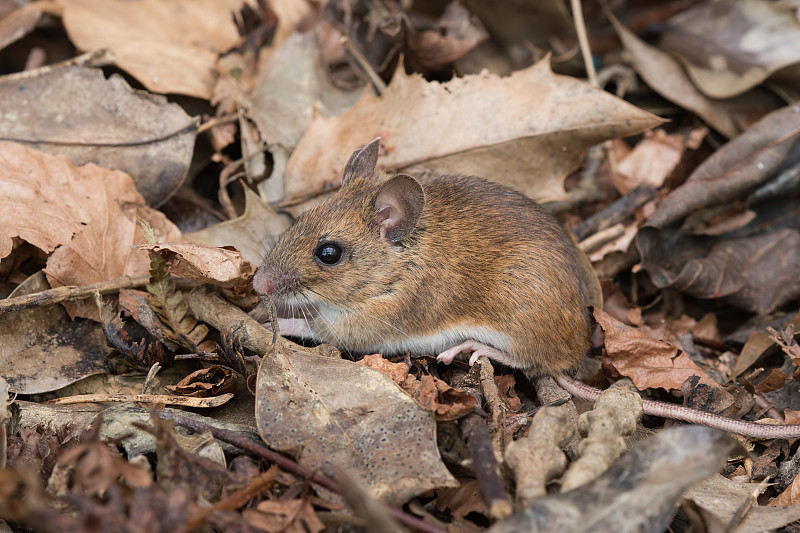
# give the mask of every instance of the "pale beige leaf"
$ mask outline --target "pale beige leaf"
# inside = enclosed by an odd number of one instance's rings
[[[185,241],[216,247],[232,246],[241,252],[242,257],[254,265],[259,265],[262,261],[264,255],[278,237],[289,225],[286,219],[277,213],[259,198],[251,189],[244,187],[246,205],[243,215],[235,219],[222,222],[195,232],[183,234]]]
[[[296,202],[340,184],[341,173],[352,152],[379,136],[383,139],[378,168],[415,172],[427,169],[437,172],[481,175],[514,187],[540,201],[564,198],[563,178],[578,166],[582,152],[600,141],[639,133],[659,124],[660,119],[577,79],[553,74],[546,59],[528,68],[503,78],[488,74],[456,78],[446,83],[428,82],[418,75],[406,75],[400,66],[385,94],[378,98],[367,91],[350,110],[335,118],[316,116],[287,163],[286,176],[287,202]]]
[[[63,23],[72,42],[80,49],[86,51],[110,49],[118,66],[132,75],[151,91],[161,93],[177,93],[206,99],[210,97],[214,82],[212,71],[219,54],[226,51],[238,42],[239,37],[232,13],[239,9],[244,0],[139,0],[135,2],[123,0],[57,0],[63,8]]]

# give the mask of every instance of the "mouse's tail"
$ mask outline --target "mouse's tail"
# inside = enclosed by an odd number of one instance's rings
[[[760,439],[770,439],[779,438],[786,439],[800,437],[800,425],[775,425],[744,421],[730,418],[696,409],[665,402],[643,399],[643,410],[644,414],[688,422],[718,429],[751,438]],[[554,378],[559,385],[571,394],[589,402],[593,402],[602,394],[601,390],[590,386],[563,374],[555,374]]]

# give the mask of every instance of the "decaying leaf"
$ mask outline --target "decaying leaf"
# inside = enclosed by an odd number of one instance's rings
[[[12,390],[20,394],[36,394],[58,389],[91,375],[107,372],[106,359],[110,351],[106,344],[102,328],[95,322],[82,319],[71,320],[61,306],[54,305],[23,310],[12,313],[0,313],[0,361],[0,376],[8,382]],[[19,285],[12,297],[48,289],[48,285],[42,272],[38,272]]]
[[[441,462],[436,444],[433,413],[422,408],[385,376],[368,368],[345,360],[328,358],[289,349],[279,344],[263,358],[259,368],[256,396],[256,419],[261,437],[270,447],[296,455],[299,462],[310,468],[333,474],[333,467],[343,468],[375,498],[392,503],[405,502],[411,497],[436,487],[454,486],[455,481]]]
[[[619,373],[631,378],[638,389],[651,388],[680,389],[684,381],[692,376],[699,376],[702,382],[713,384],[713,380],[683,352],[675,346],[655,339],[635,329],[620,322],[601,310],[595,309],[594,314],[595,318],[605,332],[605,344],[610,362]]]
[[[198,370],[183,378],[180,382],[173,386],[167,386],[167,388],[176,394],[184,396],[199,397],[209,397],[229,393],[235,393],[237,389],[237,379],[235,374],[230,369],[217,365],[213,365],[208,368]]]
[[[57,0],[63,9],[63,21],[70,38],[79,49],[87,51],[110,49],[118,66],[132,75],[146,87],[155,93],[176,93],[208,99],[213,88],[213,67],[219,53],[226,51],[236,43],[239,37],[232,15],[242,4],[242,0],[182,0],[171,2],[162,2],[158,0],[144,0],[133,3],[119,0]]]
[[[727,98],[741,93],[757,85],[782,68],[800,63],[800,22],[789,6],[766,0],[723,0],[701,3],[677,15],[668,21],[659,45],[681,59],[695,84],[706,94],[713,98]]]
[[[679,497],[689,487],[717,471],[732,452],[740,447],[734,438],[719,431],[700,426],[687,426],[664,430],[638,445],[617,461],[599,478],[574,490],[554,496],[547,496],[537,500],[523,511],[492,526],[489,531],[493,533],[508,533],[526,531],[533,533],[570,531],[577,533],[632,533],[637,532],[660,533],[666,529],[676,510]]]
[[[111,169],[122,170],[133,177],[137,188],[148,204],[156,207],[167,201],[184,182],[193,153],[196,130],[193,120],[176,103],[168,103],[165,97],[133,90],[121,76],[115,74],[106,80],[101,70],[74,66],[50,70],[38,76],[22,80],[0,83],[0,137],[20,142],[50,154],[65,156],[76,166],[92,163]]]
[[[791,105],[768,114],[744,133],[726,144],[707,159],[692,173],[685,183],[667,196],[660,204],[657,211],[647,220],[650,226],[663,227],[681,219],[699,208],[724,202],[737,198],[763,182],[779,169],[788,155],[800,139],[800,105]]]
[[[287,202],[296,202],[338,185],[345,165],[351,153],[380,135],[382,141],[382,153],[377,166],[386,170],[430,171],[454,174],[460,173],[485,176],[521,190],[536,200],[563,199],[563,178],[578,166],[581,153],[590,146],[607,139],[632,135],[658,125],[658,118],[576,79],[552,74],[547,59],[505,78],[486,74],[455,78],[447,83],[427,82],[419,75],[408,75],[399,68],[387,90],[380,98],[366,92],[350,110],[337,117],[316,116],[287,163],[286,176]]]
[[[674,288],[700,298],[723,298],[741,308],[762,314],[768,313],[800,294],[800,232],[790,229],[782,229],[758,236],[720,241],[709,250],[690,244],[674,246],[667,244],[680,238],[674,230],[660,230],[650,227],[646,227],[639,231],[638,243],[643,265],[656,286]]]

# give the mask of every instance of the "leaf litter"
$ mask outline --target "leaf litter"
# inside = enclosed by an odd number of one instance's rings
[[[696,528],[741,531],[775,530],[799,518],[795,442],[751,440],[743,453],[730,438],[705,428],[660,429],[660,420],[637,420],[635,394],[616,388],[592,410],[579,402],[541,408],[559,392],[499,369],[439,368],[423,354],[369,355],[356,364],[329,346],[297,346],[259,325],[274,315],[249,286],[254,268],[291,219],[336,188],[350,152],[381,136],[381,170],[485,175],[526,192],[573,228],[586,221],[580,237],[602,279],[605,304],[593,311],[599,327],[581,379],[601,387],[625,378],[645,394],[740,418],[772,418],[795,424],[800,405],[792,392],[797,377],[798,211],[797,18],[787,7],[760,0],[615,6],[613,17],[595,2],[584,3],[589,42],[607,92],[587,84],[570,8],[555,0],[532,7],[502,1],[490,11],[473,3],[427,6],[379,1],[138,3],[61,0],[0,11],[0,48],[5,48],[0,81],[0,307],[0,375],[18,397],[1,417],[0,522],[4,526],[89,531],[81,517],[93,516],[100,530],[185,531],[207,526],[234,531],[322,531],[344,522],[387,531],[395,519],[416,530],[663,531],[687,520]],[[147,410],[178,398],[232,401],[185,420],[177,409]],[[134,369],[123,387],[102,377]],[[586,150],[611,139],[598,163]],[[196,433],[185,437],[166,418],[173,418]],[[156,230],[146,241],[139,218]],[[78,52],[73,65],[51,65]],[[93,405],[71,405],[92,395]],[[61,40],[45,31],[55,23]]]

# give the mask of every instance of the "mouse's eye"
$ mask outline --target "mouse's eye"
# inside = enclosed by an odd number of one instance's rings
[[[324,265],[331,266],[336,264],[343,258],[343,251],[341,246],[334,242],[323,242],[318,246],[314,252],[314,255],[318,262]]]

